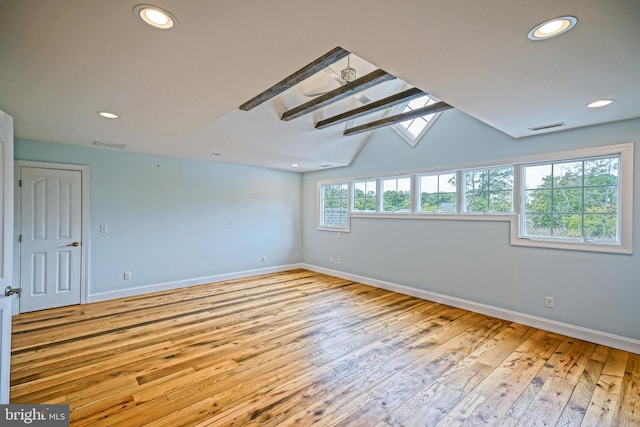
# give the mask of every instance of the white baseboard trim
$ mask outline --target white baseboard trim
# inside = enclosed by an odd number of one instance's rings
[[[362,276],[303,263],[300,267],[308,270],[333,276],[420,298],[487,315],[509,321],[518,323],[552,332],[630,352],[640,354],[640,340],[625,337],[544,318],[471,301],[415,288]]]
[[[90,294],[88,295],[87,302],[93,302],[104,301],[118,298],[134,296],[155,292],[176,289],[210,283],[254,276],[291,270],[300,268],[304,268],[302,264],[290,264],[271,267],[215,275],[183,280],[146,285],[137,287]]]

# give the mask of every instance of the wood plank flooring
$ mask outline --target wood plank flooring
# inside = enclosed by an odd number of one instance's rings
[[[566,426],[640,426],[640,355],[634,354],[451,307],[304,270],[297,270],[103,302],[23,314],[15,317],[12,350],[11,403],[69,403],[72,426],[313,426]]]

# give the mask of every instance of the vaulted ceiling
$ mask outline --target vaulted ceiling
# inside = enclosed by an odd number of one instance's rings
[[[240,105],[338,45],[353,53],[351,65],[361,77],[379,67],[397,78],[362,92],[373,101],[414,86],[517,139],[540,133],[530,129],[563,122],[557,131],[640,116],[640,24],[640,3],[636,0],[540,0],[522,3],[510,0],[397,1],[367,0],[304,2],[292,0],[253,1],[163,0],[152,3],[171,12],[179,21],[171,31],[149,28],[133,15],[137,1],[76,0],[0,0],[0,108],[14,116],[16,137],[88,146],[96,141],[126,145],[126,151],[262,166],[272,168],[305,171],[351,164],[372,132],[343,136],[344,129],[390,114],[387,110],[323,129],[315,129],[316,122],[363,105],[353,96],[289,122],[280,120],[282,113],[310,100],[308,93],[335,89],[339,85],[329,72],[320,72],[250,111],[239,110]],[[528,31],[542,21],[567,14],[578,18],[576,28],[558,37],[536,42],[527,39]],[[601,109],[585,109],[586,103],[599,98],[615,99],[614,105]],[[120,114],[117,120],[101,119],[95,112],[105,110]],[[345,57],[331,67],[338,72],[347,64]]]

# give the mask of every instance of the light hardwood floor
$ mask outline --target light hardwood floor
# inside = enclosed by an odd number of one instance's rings
[[[165,426],[310,426],[461,426],[482,425],[519,426],[640,426],[640,356],[479,314],[303,270],[292,271],[122,299],[19,315],[14,318],[11,388],[11,403],[69,403],[72,425]]]

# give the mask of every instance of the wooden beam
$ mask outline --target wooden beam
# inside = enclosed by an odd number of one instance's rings
[[[347,56],[350,52],[340,47],[337,47],[284,79],[240,106],[240,110],[248,111],[263,103],[306,79],[341,59]]]
[[[364,76],[316,98],[299,106],[287,111],[282,115],[281,120],[288,121],[321,108],[327,105],[342,99],[388,80],[394,79],[396,77],[382,70],[378,69]]]
[[[315,128],[320,129],[347,121],[368,114],[385,109],[398,104],[426,95],[424,92],[417,88],[412,88],[399,93],[363,106],[320,121],[315,126]]]
[[[368,131],[387,126],[414,118],[430,114],[444,111],[453,108],[452,106],[444,102],[440,102],[408,112],[392,116],[358,126],[344,130],[343,136],[347,136],[352,135]]]

